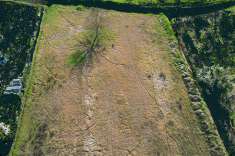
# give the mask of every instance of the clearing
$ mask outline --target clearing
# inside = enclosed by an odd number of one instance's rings
[[[53,5],[49,7],[44,17],[33,62],[32,69],[25,96],[23,100],[24,106],[15,142],[10,155],[62,155],[83,155],[87,156],[100,155],[133,156],[137,155],[141,156],[146,155],[152,156],[165,155],[209,155],[209,148],[200,130],[195,117],[191,109],[187,91],[180,75],[173,65],[170,53],[171,47],[165,31],[157,15],[128,13],[91,8],[89,9],[72,6]],[[98,19],[112,37],[107,39],[106,44],[95,53],[84,65],[72,66],[68,63],[69,56],[78,50],[81,40],[92,22]]]

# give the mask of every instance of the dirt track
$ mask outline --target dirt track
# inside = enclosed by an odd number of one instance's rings
[[[72,9],[64,9],[67,7],[57,9],[57,14],[55,19],[49,24],[45,24],[41,31],[43,32],[36,63],[40,70],[37,74],[37,81],[43,81],[52,77],[53,82],[47,94],[40,90],[36,82],[34,89],[33,104],[37,111],[33,112],[39,122],[46,122],[46,129],[47,137],[42,141],[43,146],[39,147],[40,151],[47,155],[73,155],[98,156],[102,155],[109,156],[137,156],[202,155],[209,155],[207,146],[201,134],[189,105],[189,100],[183,82],[171,63],[169,43],[163,36],[163,30],[157,17],[150,15],[132,14],[100,10],[99,13],[103,18],[103,24],[114,33],[115,39],[111,43],[106,46],[105,50],[98,53],[82,71],[78,68],[71,68],[66,65],[66,61],[69,55],[73,52],[79,38],[79,34],[85,30],[88,20],[92,15],[90,10],[80,12]],[[35,153],[31,145],[25,145]],[[46,65],[44,60],[49,60]]]

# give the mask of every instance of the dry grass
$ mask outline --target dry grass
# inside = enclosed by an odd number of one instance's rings
[[[79,67],[72,68],[67,64],[67,60],[77,49],[77,45],[92,18],[92,10],[77,11],[75,7],[64,7],[55,5],[49,8],[47,14],[44,18],[43,25],[32,72],[32,79],[29,83],[27,93],[25,97],[25,106],[21,123],[11,155],[34,155],[40,153],[40,155],[123,155],[133,156],[137,155],[141,156],[146,155],[209,155],[207,144],[202,136],[190,106],[187,91],[179,74],[171,64],[169,41],[165,36],[164,30],[156,16],[151,15],[131,14],[112,11],[99,10],[99,16],[103,17],[102,24],[111,32],[115,34],[115,38],[102,48],[91,60],[82,71]]]

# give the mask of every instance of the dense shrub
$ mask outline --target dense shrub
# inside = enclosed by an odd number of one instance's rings
[[[17,126],[17,117],[19,113],[21,106],[21,101],[19,96],[15,95],[3,95],[1,96],[0,97],[0,122],[2,122],[10,126],[10,133],[7,135],[5,135],[0,129],[0,155],[7,155],[7,154],[9,151],[15,135]]]
[[[204,15],[199,15],[191,17],[177,18],[174,25],[181,47],[192,68],[194,77],[197,81],[204,99],[209,107],[218,129],[227,149],[228,149],[231,154],[235,154],[235,147],[232,140],[235,133],[233,125],[231,124],[234,119],[234,115],[235,110],[230,97],[232,93],[233,80],[235,65],[235,39],[235,15],[229,11],[219,11]]]
[[[35,32],[38,22],[40,18],[38,15],[38,11],[36,8],[28,6],[13,4],[15,3],[0,2],[0,57],[6,61],[5,64],[0,64],[0,92],[5,85],[9,83],[10,80],[18,76],[23,70],[26,62],[30,62],[32,56],[33,44],[31,38],[36,35]]]

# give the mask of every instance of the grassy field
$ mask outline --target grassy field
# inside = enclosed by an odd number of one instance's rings
[[[210,155],[208,146],[195,116],[190,105],[189,97],[182,79],[180,75],[173,65],[173,60],[171,54],[172,47],[170,47],[172,30],[166,31],[167,25],[161,16],[119,12],[96,9],[87,9],[82,7],[54,5],[48,8],[42,22],[41,30],[38,40],[30,76],[23,100],[24,105],[14,145],[9,155],[129,155]],[[83,63],[77,62],[71,64],[70,60],[78,50],[88,54]],[[104,38],[105,42],[98,36],[108,36],[113,37]],[[96,33],[88,35],[91,31]]]

